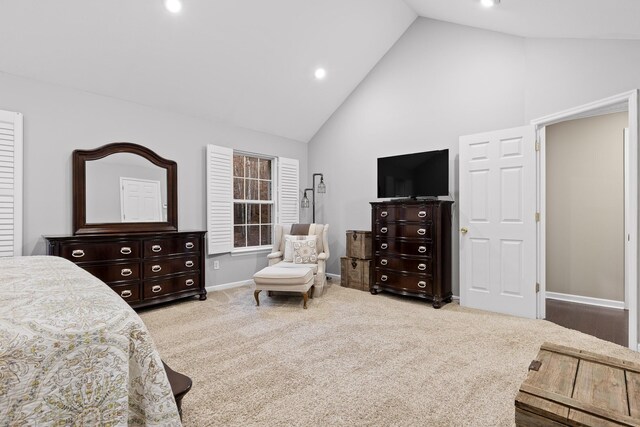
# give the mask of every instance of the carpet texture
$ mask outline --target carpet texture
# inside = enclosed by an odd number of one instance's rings
[[[529,320],[468,309],[452,303],[437,311],[424,301],[382,293],[374,296],[366,292],[343,288],[333,282],[322,297],[310,300],[308,310],[302,310],[302,297],[277,295],[270,298],[261,293],[261,307],[256,307],[251,286],[209,293],[206,301],[191,300],[141,312],[141,316],[148,327],[163,358],[172,368],[193,378],[193,387],[183,400],[183,422],[185,426],[356,426],[514,426],[514,397],[541,345],[545,340],[640,362],[640,355],[617,345],[541,320]]]

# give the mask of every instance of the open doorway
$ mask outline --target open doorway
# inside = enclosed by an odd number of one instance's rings
[[[619,301],[615,309],[627,315],[627,339],[628,347],[634,350],[638,349],[638,220],[638,159],[639,130],[638,125],[638,89],[563,111],[531,121],[536,130],[537,146],[537,206],[539,220],[537,230],[538,247],[537,262],[537,278],[540,290],[537,296],[538,318],[546,318],[547,266],[547,221],[548,217],[547,206],[546,183],[547,175],[546,171],[547,129],[551,126],[558,123],[617,113],[623,113],[627,117],[628,130],[623,136],[618,134],[616,145],[623,141],[624,159],[624,229],[623,237],[624,253],[624,307],[628,312],[620,309]],[[600,227],[601,223],[595,222],[592,227]],[[599,195],[593,194],[595,201]],[[603,247],[603,253],[608,249]]]
[[[625,130],[628,126],[628,112],[618,112],[560,122],[546,127],[545,135],[546,203],[546,319],[556,323],[628,347],[628,315],[625,298]]]

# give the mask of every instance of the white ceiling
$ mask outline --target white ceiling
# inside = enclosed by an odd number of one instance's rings
[[[482,8],[476,0],[184,0],[183,11],[177,16],[165,11],[161,0],[0,0],[0,72],[14,74],[179,113],[234,125],[307,142],[403,33],[418,15],[528,37],[615,38],[640,39],[640,0],[502,0],[501,5],[490,10]],[[316,81],[312,74],[318,66],[326,67],[328,75],[324,81]]]
[[[502,0],[498,6],[488,9],[481,6],[478,0],[403,0],[421,16],[525,37],[542,38],[582,38],[605,39],[640,39],[640,0]]]

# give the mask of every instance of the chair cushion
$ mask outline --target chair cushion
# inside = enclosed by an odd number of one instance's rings
[[[266,285],[270,284],[285,285],[301,285],[306,284],[313,280],[313,269],[305,267],[297,268],[278,267],[280,266],[272,266],[266,267],[254,274],[253,278],[256,285]]]
[[[300,264],[296,264],[292,262],[288,262],[282,261],[272,266],[274,267],[283,268],[307,268],[311,270],[312,270],[313,274],[317,274],[318,265],[314,263]]]

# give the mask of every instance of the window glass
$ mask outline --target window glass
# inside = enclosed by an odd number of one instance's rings
[[[233,166],[234,230],[234,248],[247,248],[272,245],[272,235],[275,204],[273,197],[273,159],[250,155],[238,152],[234,153]]]

